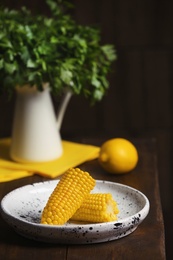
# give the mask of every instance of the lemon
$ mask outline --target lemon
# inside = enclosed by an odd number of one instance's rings
[[[112,173],[116,173],[120,174],[122,173],[126,173],[132,170],[136,167],[138,160],[138,153],[136,147],[129,141],[125,139],[121,138],[115,138],[107,141],[103,143],[100,149],[99,157],[98,159],[100,164],[107,172]]]

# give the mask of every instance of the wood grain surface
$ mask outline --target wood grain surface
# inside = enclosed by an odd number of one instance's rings
[[[155,151],[156,145],[155,140],[151,139],[135,139],[133,141],[137,148],[139,153],[139,162],[136,168],[130,173],[123,175],[115,175],[106,173],[100,166],[97,160],[87,162],[79,166],[83,170],[89,171],[92,176],[97,179],[110,181],[125,184],[135,188],[141,191],[148,197],[151,206],[149,214],[139,227],[131,234],[121,239],[110,242],[87,245],[59,245],[45,244],[40,242],[36,242],[25,238],[17,234],[0,218],[0,228],[1,232],[0,237],[0,251],[1,259],[33,259],[59,259],[73,260],[77,259],[86,260],[93,259],[93,260],[128,259],[138,260],[149,259],[160,260],[165,259],[165,251],[164,228],[159,188],[156,149]],[[36,175],[31,177],[5,183],[0,183],[0,199],[9,192],[14,189],[27,184],[46,180],[48,179]],[[97,139],[88,140],[88,143],[90,143],[99,145],[105,140]],[[87,143],[87,139],[83,139],[83,143]]]

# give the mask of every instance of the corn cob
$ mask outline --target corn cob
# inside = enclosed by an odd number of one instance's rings
[[[95,184],[95,180],[90,176],[88,172],[83,171],[78,168],[70,168],[62,177],[53,192],[50,196],[42,214],[41,221],[42,224],[61,225],[65,223],[73,216],[76,211],[81,205],[84,199],[90,192],[94,188]]]
[[[96,194],[91,194],[87,195],[81,206],[75,213],[72,217],[71,220],[85,221],[90,222],[106,222],[113,221],[117,220],[117,215],[119,212],[117,205],[117,204],[110,193],[105,194],[99,193],[94,193]]]

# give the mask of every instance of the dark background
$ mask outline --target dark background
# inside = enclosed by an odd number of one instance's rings
[[[173,236],[172,218],[173,216],[172,201],[173,191],[172,163],[173,147],[173,114],[172,116],[173,80],[173,1],[168,0],[73,0],[75,7],[73,11],[74,18],[82,24],[91,25],[97,25],[101,28],[102,34],[102,42],[114,44],[116,47],[118,55],[118,60],[114,64],[112,68],[112,72],[109,76],[110,88],[103,101],[91,108],[88,102],[80,97],[73,97],[66,112],[61,131],[62,137],[69,138],[81,135],[90,136],[94,134],[115,137],[153,137],[157,139],[158,162],[158,169],[160,184],[161,198],[165,223],[166,237],[167,259],[172,259],[171,248]],[[13,113],[15,98],[8,102],[5,96],[0,96],[0,137],[10,136],[11,132]],[[26,5],[34,11],[41,10],[46,12],[46,6],[43,0],[39,0],[35,1],[31,0],[0,0],[0,2],[9,7],[18,8],[22,5]]]

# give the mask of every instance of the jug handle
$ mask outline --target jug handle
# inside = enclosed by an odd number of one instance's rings
[[[62,123],[64,116],[67,107],[69,102],[72,95],[72,91],[68,89],[69,90],[66,90],[62,99],[60,103],[57,115],[57,127],[59,131],[61,128]]]

